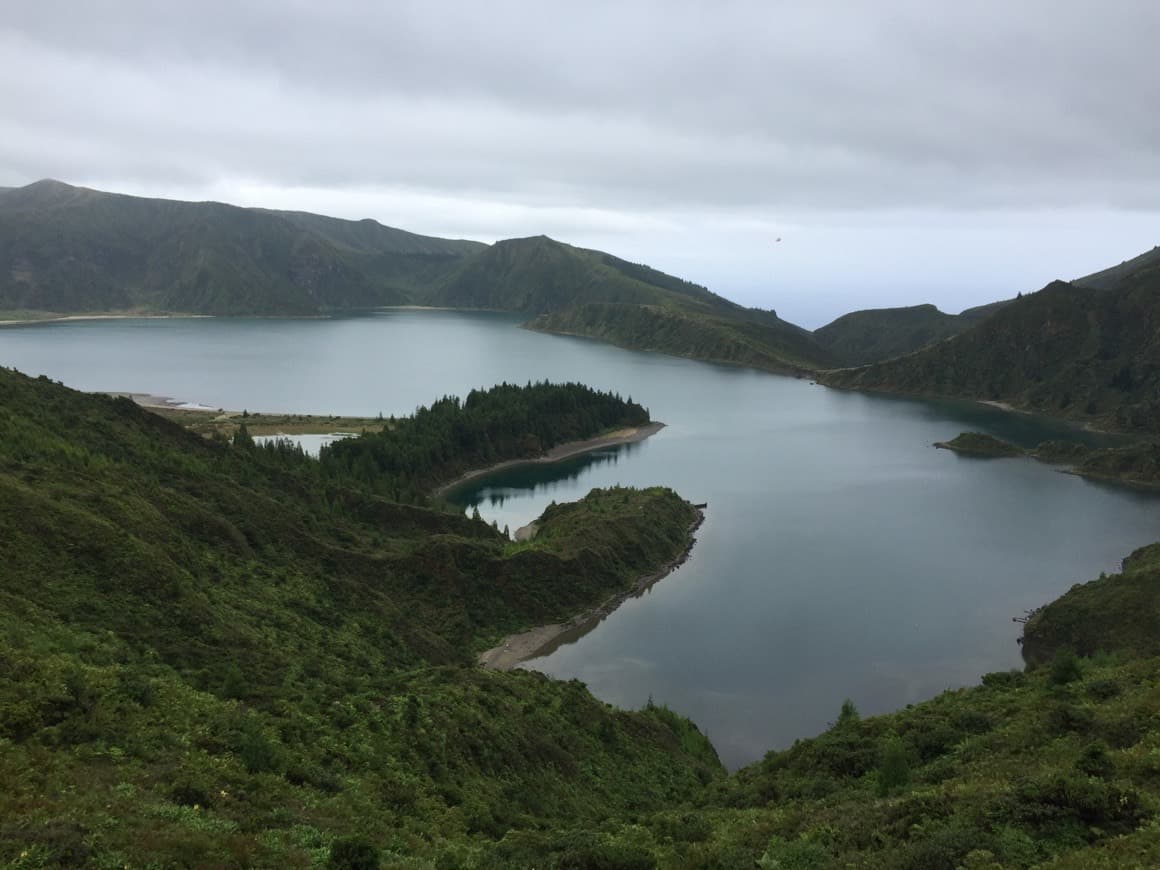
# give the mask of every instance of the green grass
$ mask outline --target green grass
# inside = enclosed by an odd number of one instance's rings
[[[528,672],[491,672],[474,666],[474,653],[504,633],[584,610],[685,551],[693,509],[670,490],[612,488],[545,510],[534,540],[517,546],[480,521],[383,499],[356,481],[333,481],[302,456],[205,440],[124,400],[75,393],[51,382],[0,370],[0,780],[0,862],[12,866],[351,866],[354,861],[414,867],[652,867],[1085,868],[1152,867],[1160,860],[1160,627],[1156,623],[1160,544],[1129,556],[1122,574],[1079,586],[1037,614],[1026,627],[1030,669],[986,675],[977,687],[955,690],[889,715],[863,718],[836,698],[834,725],[726,778],[709,741],[692,723],[662,706],[621,712],[593,698],[583,685]]]

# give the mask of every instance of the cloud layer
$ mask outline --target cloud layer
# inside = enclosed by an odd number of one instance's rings
[[[1160,58],[1154,50],[1160,7],[1151,2],[1059,0],[958,3],[910,0],[726,3],[405,3],[205,2],[181,5],[144,2],[39,2],[8,3],[1,29],[0,184],[20,184],[45,176],[127,190],[313,208],[430,231],[487,238],[545,230],[581,242],[620,240],[618,253],[633,255],[634,241],[663,262],[683,259],[690,241],[709,234],[726,257],[745,256],[725,242],[735,234],[756,240],[781,227],[878,227],[902,213],[924,228],[935,214],[952,214],[940,244],[954,244],[953,227],[993,225],[997,215],[1071,213],[1077,227],[1116,214],[1116,238],[1096,226],[1090,256],[1131,255],[1160,210]],[[705,260],[695,278],[765,293],[759,269],[736,275]],[[842,283],[856,273],[814,263],[812,271],[781,276],[792,284]],[[856,244],[850,253],[865,269],[873,252]]]

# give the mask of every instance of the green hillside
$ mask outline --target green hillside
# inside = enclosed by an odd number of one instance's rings
[[[428,238],[384,227],[371,221],[354,222],[303,214],[246,209],[217,203],[193,203],[111,194],[45,180],[20,188],[0,191],[0,310],[74,313],[100,311],[309,315],[336,308],[354,308],[408,302],[416,288],[428,286],[481,244]]]
[[[686,549],[694,510],[668,490],[604,490],[539,519],[544,531],[532,546],[513,544],[482,522],[385,501],[352,484],[327,484],[315,463],[294,452],[203,440],[125,401],[80,394],[0,370],[0,778],[0,862],[30,867],[62,864],[305,865],[324,859],[343,836],[408,855],[469,850],[515,826],[533,828],[562,818],[596,826],[611,813],[639,812],[685,798],[721,773],[713,750],[691,725],[663,711],[616,713],[574,683],[558,683],[530,673],[485,673],[474,666],[474,654],[508,631],[561,618],[617,592]]]
[[[349,221],[312,214],[123,196],[46,180],[20,188],[0,189],[0,319],[33,319],[54,314],[99,313],[311,316],[336,311],[405,304],[559,315],[560,321],[541,320],[535,328],[586,334],[627,346],[782,371],[808,370],[840,362],[804,331],[763,310],[745,309],[693,283],[602,252],[573,247],[542,236],[502,241],[492,245],[420,236],[367,220]],[[586,305],[649,306],[633,313],[632,326],[607,321]]]
[[[543,236],[500,241],[463,262],[428,298],[430,304],[460,308],[492,309],[535,314],[562,309],[581,302],[607,302],[645,304],[658,304],[670,301],[694,304],[704,308],[738,309],[735,305],[699,286],[643,266],[629,263],[601,252],[574,247]]]
[[[927,304],[910,307],[864,310],[846,314],[814,332],[815,339],[847,365],[861,365],[909,353],[958,333],[969,325],[955,316],[942,313],[934,305]]]
[[[702,311],[670,304],[586,303],[538,316],[524,325],[528,328],[548,332],[588,336],[629,348],[659,352],[701,360],[748,366],[777,372],[804,373],[834,362],[835,358],[817,344],[807,332],[778,318],[771,312],[746,311],[734,312]]]
[[[1078,286],[1101,290],[1112,289],[1125,280],[1139,274],[1160,269],[1160,245],[1147,252],[1125,261],[1117,265],[1072,281]]]
[[[456,307],[498,309],[538,315],[524,325],[540,331],[584,335],[634,349],[650,350],[709,361],[727,362],[778,371],[808,371],[837,361],[806,331],[779,319],[775,313],[741,307],[702,287],[639,264],[634,264],[601,252],[578,248],[541,236],[500,242],[466,260],[429,299],[434,304]]]
[[[854,366],[866,365],[911,353],[967,330],[1007,305],[1009,301],[1001,301],[965,310],[957,315],[946,314],[931,304],[894,308],[861,310],[849,313],[814,331],[814,338],[845,365]]]
[[[1027,410],[1078,419],[1124,431],[1155,432],[1160,421],[1160,267],[1135,268],[1108,290],[1097,290],[1057,281],[1036,293],[1021,296],[965,332],[912,354],[861,368],[826,372],[819,379],[836,387],[1003,401]]]
[[[1123,649],[1138,657],[1160,656],[1160,544],[1154,544],[1136,551],[1124,560],[1122,573],[1108,576],[1074,587],[1060,598],[1037,611],[1027,623],[1024,634],[1024,655],[1029,661],[1047,663],[1064,647],[1086,657]]]
[[[694,509],[666,488],[596,490],[577,503],[548,508],[533,542],[514,544],[481,521],[381,499],[354,474],[332,473],[295,450],[200,438],[124,400],[75,393],[51,382],[0,369],[0,829],[0,861],[13,866],[650,867],[1089,868],[1152,867],[1160,860],[1160,747],[1154,547],[1127,559],[1124,574],[1076,588],[1029,623],[1026,647],[1050,666],[983,676],[982,686],[950,692],[887,716],[864,719],[837,698],[829,730],[725,778],[706,737],[663,706],[623,713],[595,700],[580,683],[475,667],[475,654],[511,631],[583,610],[687,549]],[[577,409],[610,402],[575,386],[540,390],[559,438],[578,423]],[[466,403],[495,411],[497,444],[521,405],[506,387]],[[413,430],[417,441],[439,443],[442,415],[467,413],[461,404]]]

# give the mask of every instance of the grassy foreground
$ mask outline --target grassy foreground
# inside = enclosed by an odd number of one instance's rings
[[[1075,588],[1027,624],[1028,671],[985,675],[980,686],[950,692],[887,716],[864,719],[837,698],[832,728],[728,777],[696,726],[662,707],[620,712],[594,699],[582,685],[524,672],[489,672],[474,666],[474,653],[506,633],[583,610],[684,551],[693,508],[669,490],[603,490],[544,512],[534,541],[518,545],[480,521],[385,499],[356,475],[334,474],[293,452],[203,439],[124,400],[88,396],[0,369],[0,783],[0,862],[16,867],[131,866],[894,868],[1156,867],[1160,861],[1160,674],[1156,547],[1134,553],[1121,574]],[[411,469],[420,478],[457,465],[437,452]],[[500,392],[505,407],[523,407],[517,395]]]

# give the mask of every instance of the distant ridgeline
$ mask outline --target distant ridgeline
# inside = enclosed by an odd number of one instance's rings
[[[1160,248],[1113,268],[1071,283],[1059,281],[1010,302],[968,330],[917,352],[861,368],[826,372],[818,376],[825,384],[846,388],[1005,401],[1026,410],[1087,421],[1122,431],[1156,433],[1160,426]]]
[[[40,313],[124,312],[229,315],[314,315],[328,310],[365,308],[410,302],[413,293],[439,279],[460,259],[484,248],[481,243],[424,237],[367,221],[349,221],[304,213],[242,208],[211,202],[183,202],[112,194],[45,180],[18,189],[0,189],[0,311]]]
[[[462,402],[456,397],[446,397],[406,418],[391,418],[380,433],[337,441],[322,449],[320,459],[323,474],[336,479],[355,480],[396,500],[422,500],[431,489],[449,482],[467,471],[505,461],[538,457],[551,448],[567,442],[590,439],[615,429],[645,425],[650,419],[648,411],[640,405],[612,393],[597,391],[579,383],[551,384],[546,381],[521,387],[504,383],[486,390],[472,390]]]
[[[1156,546],[1132,554],[1123,573],[1074,588],[1027,623],[1028,660],[1044,666],[983,676],[981,686],[950,692],[889,715],[865,718],[838,697],[829,729],[727,777],[705,735],[663,706],[624,713],[594,699],[583,685],[524,671],[484,671],[474,656],[509,632],[566,619],[623,591],[685,551],[696,511],[669,489],[606,489],[544,511],[536,539],[518,544],[464,515],[401,504],[292,451],[200,438],[126,400],[79,393],[0,369],[0,810],[0,863],[15,866],[281,866],[652,867],[1111,868],[1160,866],[1156,691],[1160,675]],[[423,441],[400,479],[422,486],[478,461],[490,440],[496,455],[588,434],[601,427],[648,419],[641,406],[571,385],[540,385],[476,393],[458,406],[448,399],[385,432],[382,445],[407,449],[406,431]],[[549,429],[529,429],[523,414],[555,418]]]
[[[1159,249],[1067,285],[1058,281],[1039,292],[949,315],[930,305],[851,312],[811,334],[768,311],[738,305],[696,284],[602,252],[574,247],[543,236],[505,240],[492,245],[417,235],[367,220],[351,221],[310,214],[122,196],[46,180],[0,192],[0,319],[32,319],[49,315],[92,312],[305,316],[402,304],[510,311],[528,315],[530,329],[589,336],[627,347],[799,375],[848,365],[870,368],[825,373],[821,380],[835,386],[1008,401],[1034,411],[1084,418],[1122,429],[1146,429],[1160,423],[1154,343]]]
[[[560,311],[562,320],[538,322],[535,328],[589,334],[624,345],[793,373],[840,362],[805,331],[765,311],[743,308],[691,282],[600,252],[573,247],[542,236],[502,241],[492,245],[416,235],[369,221],[350,221],[303,213],[241,208],[215,203],[190,203],[116,195],[43,180],[19,189],[0,189],[0,319],[94,312],[301,316],[402,304],[511,311],[533,316]],[[637,311],[630,324],[607,318],[592,323],[592,313],[572,310],[588,304],[617,304],[619,316]]]

